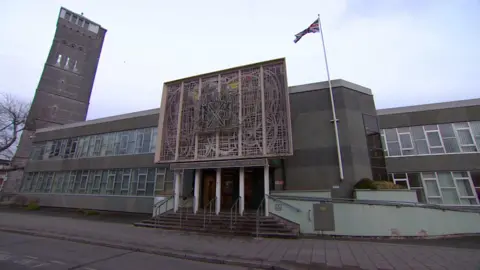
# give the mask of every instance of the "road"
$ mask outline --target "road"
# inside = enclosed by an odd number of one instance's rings
[[[138,269],[147,270],[151,269],[174,270],[182,269],[197,270],[218,270],[222,269],[231,270],[241,270],[246,268],[198,262],[136,252],[105,247],[52,239],[10,233],[0,232],[0,270],[41,270],[45,269],[52,270],[114,270],[124,270]]]

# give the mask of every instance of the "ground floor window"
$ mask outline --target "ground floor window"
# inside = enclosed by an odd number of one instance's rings
[[[21,191],[27,193],[87,194],[98,195],[142,196],[152,196],[159,191],[168,192],[173,190],[173,179],[166,179],[166,175],[174,175],[165,168],[130,168],[128,169],[90,170],[65,171],[55,172],[32,172],[26,173],[22,183]]]
[[[418,202],[432,204],[455,205],[479,205],[479,200],[478,202],[480,187],[480,172],[452,171],[444,171],[440,172],[401,173],[391,174],[393,181],[397,184],[404,186],[405,188],[417,191]]]

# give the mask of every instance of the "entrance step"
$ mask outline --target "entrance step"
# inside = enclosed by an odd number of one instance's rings
[[[213,234],[226,235],[257,236],[257,218],[255,213],[246,213],[242,216],[237,215],[237,221],[233,224],[231,223],[230,212],[220,212],[219,215],[212,214],[211,218],[208,214],[204,217],[203,211],[199,211],[197,214],[189,213],[174,213],[170,211],[161,215],[156,218],[145,220],[133,224],[139,227],[156,228],[171,230],[176,230],[205,233]],[[298,230],[284,222],[282,222],[271,216],[267,217],[261,215],[258,220],[259,226],[258,237],[264,237],[287,238],[298,238]]]

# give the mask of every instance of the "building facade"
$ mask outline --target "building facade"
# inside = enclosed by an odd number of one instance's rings
[[[433,204],[458,205],[477,205],[480,192],[480,99],[467,100],[397,108],[378,110],[378,115],[385,152],[386,164],[392,180],[411,189],[415,189],[421,202]]]
[[[307,191],[311,194],[328,191],[333,198],[351,198],[354,185],[361,179],[390,180],[417,192],[418,200],[423,203],[462,206],[478,205],[480,161],[480,99],[397,108],[376,110],[373,96],[370,89],[342,80],[331,81],[338,126],[338,134],[341,164],[338,159],[328,81],[324,82],[287,87],[284,59],[270,61],[165,83],[161,108],[99,119],[37,129],[33,142],[33,146],[20,189],[22,193],[40,200],[40,205],[128,212],[151,213],[155,202],[167,199],[173,201],[175,210],[190,198],[193,204],[193,211],[212,206],[218,214],[238,203],[240,211],[254,211],[262,205],[268,214],[268,203],[263,202],[270,192],[293,191]],[[278,74],[269,78],[264,71],[273,66]]]
[[[13,166],[24,167],[32,149],[32,140],[37,129],[77,122],[86,120],[91,94],[106,32],[104,28],[80,14],[75,13],[65,8],[61,7],[52,44],[32,102],[28,117],[13,160]],[[5,190],[12,191],[18,190],[20,181],[24,172],[20,170],[9,173],[9,182],[5,185]]]

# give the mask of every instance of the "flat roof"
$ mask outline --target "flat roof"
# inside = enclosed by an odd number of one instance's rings
[[[303,92],[313,91],[321,89],[328,89],[329,87],[328,81],[323,81],[321,82],[312,83],[294,86],[289,86],[289,93],[291,94]],[[331,80],[332,87],[345,87],[365,94],[372,95],[372,93],[371,89],[362,86],[342,79],[334,79],[336,80]]]
[[[381,109],[377,110],[377,115],[383,115],[396,114],[414,112],[426,111],[435,110],[455,108],[475,106],[480,106],[480,98],[477,99],[472,99],[453,101],[436,103],[417,105],[400,107]]]
[[[114,121],[127,119],[156,114],[160,113],[159,107],[154,109],[146,110],[130,113],[95,119],[67,124],[38,129],[36,133],[46,132],[71,128],[92,125],[102,123],[106,123]],[[323,81],[325,82],[320,82],[308,84],[293,86],[288,87],[289,94],[311,91],[328,88],[328,81]],[[371,90],[367,88],[344,80],[339,79],[337,80],[331,80],[332,87],[344,87],[367,94],[371,95]],[[276,59],[271,61],[263,62],[261,63],[267,63],[277,61],[283,59]]]
[[[62,125],[44,128],[36,130],[36,133],[53,131],[56,130],[68,129],[69,128],[85,126],[102,123],[105,123],[120,120],[145,116],[156,114],[159,114],[160,110],[158,107],[154,109],[146,110],[130,113],[101,118],[90,120],[78,122]]]

